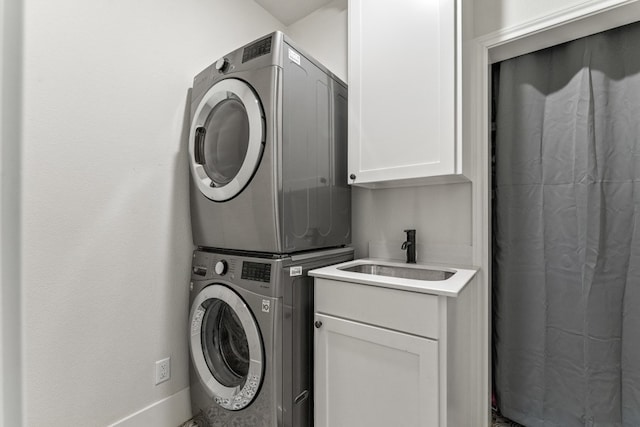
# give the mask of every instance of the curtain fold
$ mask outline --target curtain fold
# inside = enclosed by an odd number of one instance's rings
[[[635,24],[502,62],[499,71],[495,141],[493,315],[494,388],[502,414],[526,426],[640,426],[640,192],[640,54],[640,25]]]

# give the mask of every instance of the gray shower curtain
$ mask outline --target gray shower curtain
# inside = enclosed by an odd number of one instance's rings
[[[495,144],[494,215],[493,325],[494,391],[502,414],[526,426],[640,426],[640,25],[634,24],[503,62],[499,66]]]

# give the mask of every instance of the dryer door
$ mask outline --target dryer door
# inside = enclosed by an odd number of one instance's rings
[[[225,79],[212,86],[200,102],[192,119],[189,143],[190,167],[193,180],[201,192],[209,199],[220,202],[234,198],[248,185],[260,162],[264,148],[265,135],[263,110],[256,95],[248,84],[238,79]]]
[[[255,397],[262,381],[264,358],[261,336],[256,322],[249,308],[239,295],[226,286],[215,284],[203,289],[194,300],[190,315],[190,348],[193,365],[203,386],[216,403],[229,410],[240,410],[249,405]]]

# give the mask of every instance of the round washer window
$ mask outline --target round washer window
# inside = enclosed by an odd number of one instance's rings
[[[213,284],[202,289],[193,301],[190,314],[190,350],[193,365],[203,387],[216,403],[226,409],[233,410],[243,409],[254,400],[262,383],[264,358],[262,339],[255,319],[249,307],[237,293],[223,284]]]
[[[222,300],[212,299],[202,303],[205,310],[201,332],[202,345],[207,366],[214,377],[222,384],[227,387],[236,387],[241,385],[246,381],[249,370],[250,355],[248,341],[242,325],[238,317],[230,306]]]

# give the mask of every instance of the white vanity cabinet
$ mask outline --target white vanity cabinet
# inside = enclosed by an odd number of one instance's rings
[[[462,0],[408,0],[401,3],[391,0],[349,0],[349,125],[349,144],[348,159],[349,183],[372,188],[440,182],[452,182],[465,180],[462,169],[461,137],[458,130],[460,87],[459,59],[460,55],[460,12]]]
[[[316,427],[421,427],[468,426],[477,425],[480,403],[486,401],[479,388],[479,345],[478,292],[471,273],[467,284],[454,296],[411,291],[348,281],[343,277],[333,277],[329,268],[311,271],[315,278],[314,418]]]
[[[415,306],[420,305],[418,300],[427,298],[427,305],[437,307],[437,297],[410,293],[316,278],[315,351],[315,421],[316,427],[341,426],[385,427],[394,426],[438,426],[439,401],[438,396],[438,345],[437,336],[426,328],[417,335],[410,333],[416,320],[405,308],[405,302]],[[364,306],[351,308],[356,301],[360,301]]]

